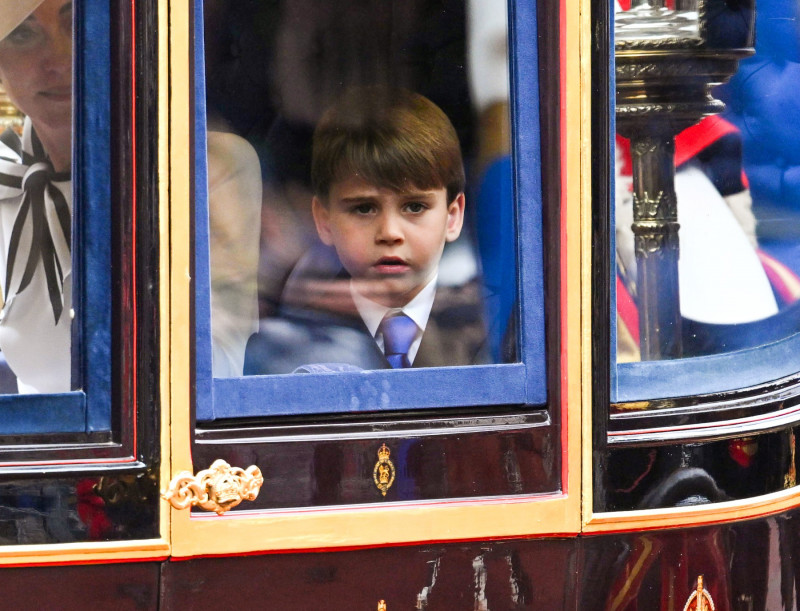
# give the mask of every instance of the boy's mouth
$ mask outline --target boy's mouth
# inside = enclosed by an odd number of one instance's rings
[[[410,268],[406,261],[398,257],[382,257],[373,266],[379,273],[386,274],[404,273]]]

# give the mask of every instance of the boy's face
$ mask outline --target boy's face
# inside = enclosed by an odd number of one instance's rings
[[[456,239],[460,234],[463,222],[465,199],[461,193],[452,202],[448,202],[445,188],[426,190],[411,189],[405,193],[377,186],[356,177],[332,184],[326,203],[315,197],[311,206],[318,233],[324,243],[335,248],[342,263],[355,282],[360,293],[388,307],[402,307],[417,295],[436,274],[445,243]]]

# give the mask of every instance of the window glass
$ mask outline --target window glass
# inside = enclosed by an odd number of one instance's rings
[[[59,0],[11,3],[0,18],[0,72],[5,98],[5,128],[0,145],[0,172],[3,178],[0,195],[0,277],[2,281],[3,305],[0,315],[0,347],[2,351],[3,391],[20,393],[65,392],[71,389],[71,345],[72,275],[71,240],[72,193],[71,178],[72,151],[72,3]]]
[[[797,3],[783,0],[759,1],[757,17],[753,2],[641,2],[634,0],[616,4],[616,133],[615,151],[616,359],[617,401],[706,393],[739,388],[789,375],[800,368],[794,345],[800,326],[798,240],[793,175],[797,163],[796,104],[790,92],[798,60]],[[746,49],[755,43],[756,54],[749,58]]]
[[[214,378],[334,373],[354,375],[364,370],[517,363],[523,360],[519,341],[516,232],[511,149],[507,6],[504,1],[318,2],[308,0],[231,2],[202,1],[203,45],[195,60],[204,67],[205,124],[197,130],[206,134],[207,216],[196,229],[201,236],[207,221],[209,271],[208,298],[202,294],[202,277],[198,283],[198,312],[209,307],[210,370]],[[202,321],[197,348],[201,374],[204,366]]]
[[[58,374],[58,386],[5,390],[0,397],[0,467],[3,473],[0,543],[27,545],[158,538],[159,530],[158,462],[160,453],[158,384],[160,380],[158,330],[158,296],[159,228],[155,155],[157,151],[157,54],[153,37],[158,12],[155,3],[110,3],[105,0],[24,0],[0,3],[0,58],[0,78],[10,100],[2,100],[2,125],[16,133],[0,132],[0,266],[4,271],[16,246],[10,292],[5,290],[3,270],[0,285],[7,297],[0,326],[37,350],[42,376]],[[60,321],[67,321],[66,338],[44,340],[33,333],[54,335],[44,324],[56,326],[57,296],[62,296]],[[42,321],[32,309],[41,305],[22,298],[38,289],[45,304]],[[10,368],[25,383],[29,379],[2,342]],[[19,270],[31,269],[31,281],[21,288],[13,281]],[[73,247],[62,254],[53,233],[61,230]],[[17,325],[16,316],[29,316],[39,326],[32,329]],[[59,284],[48,284],[48,265],[54,265]],[[59,195],[68,202],[65,211],[58,201]]]
[[[109,305],[110,261],[108,238],[110,232],[108,135],[109,63],[107,10],[86,19],[81,30],[91,35],[97,60],[83,70],[83,81],[76,87],[73,82],[73,2],[64,0],[24,0],[5,4],[0,10],[0,115],[0,360],[0,410],[2,417],[1,433],[60,433],[110,429]],[[91,84],[94,98],[82,106],[77,114],[87,138],[74,145],[73,94]],[[72,200],[77,191],[83,192],[84,226]],[[79,349],[85,338],[92,343],[92,354],[82,358]],[[93,236],[88,249],[76,248],[86,234]],[[80,283],[84,272],[95,279],[90,287]],[[85,392],[92,386],[99,391],[90,399]],[[84,377],[79,363],[95,373]],[[84,162],[79,168],[74,162],[79,155]],[[100,183],[97,172],[106,177]]]

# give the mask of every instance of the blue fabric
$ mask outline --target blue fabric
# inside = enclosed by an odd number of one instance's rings
[[[411,366],[408,356],[408,352],[419,328],[410,317],[402,314],[387,315],[381,323],[379,330],[383,333],[384,343],[384,352],[387,360],[393,369],[407,368]]]
[[[512,160],[510,156],[503,156],[488,166],[481,178],[476,199],[476,229],[485,289],[484,300],[489,344],[492,358],[495,362],[504,362],[503,346],[516,299],[516,280],[518,271],[516,257],[516,237],[514,220]]]
[[[745,172],[749,179],[755,214],[759,220],[759,236],[763,238],[797,240],[800,236],[800,114],[800,98],[797,94],[797,87],[800,82],[800,4],[794,0],[771,0],[758,3],[756,26],[756,55],[741,62],[739,70],[727,85],[716,89],[715,94],[729,106],[725,116],[742,131]]]

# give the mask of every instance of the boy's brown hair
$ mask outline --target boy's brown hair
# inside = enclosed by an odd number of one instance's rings
[[[314,131],[311,176],[314,193],[325,202],[332,184],[356,175],[370,183],[399,192],[405,192],[413,188],[422,189],[446,188],[449,203],[465,189],[465,177],[459,141],[452,123],[440,108],[423,96],[404,89],[369,86],[349,89],[323,116]]]

